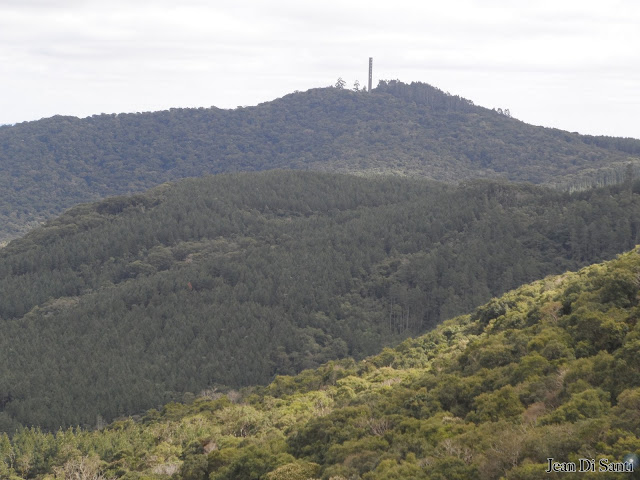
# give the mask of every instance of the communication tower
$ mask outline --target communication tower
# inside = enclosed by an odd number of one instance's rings
[[[369,67],[368,86],[368,92],[370,93],[372,89],[372,73],[373,57],[369,57]]]

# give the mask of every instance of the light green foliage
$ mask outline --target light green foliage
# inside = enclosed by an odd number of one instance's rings
[[[509,419],[513,420],[518,419],[524,408],[518,397],[516,390],[510,386],[506,386],[496,391],[478,395],[475,400],[475,410],[466,417],[477,423],[492,421],[490,422],[495,422],[501,419]]]
[[[544,357],[535,351],[520,358],[520,359],[513,371],[511,382],[515,384],[525,381],[534,376],[543,377],[549,374],[553,369],[550,362]]]
[[[640,274],[640,254],[633,250],[615,260],[520,287],[465,316],[448,321],[428,333],[358,362],[351,360],[335,361],[294,376],[278,376],[269,386],[249,388],[243,391],[211,390],[183,404],[170,403],[138,420],[120,420],[100,430],[65,430],[54,434],[35,429],[22,429],[10,437],[0,436],[0,472],[7,478],[52,480],[63,471],[90,462],[104,478],[149,480],[312,479],[346,478],[381,479],[537,479],[549,456],[564,462],[587,456],[617,461],[629,453],[639,453],[640,364],[636,355],[639,338],[638,312],[628,283],[615,282],[615,275]]]
[[[340,365],[325,370],[321,378],[311,373],[277,380],[269,389],[274,394],[335,385],[341,379],[381,367],[396,369],[421,368],[447,372],[454,357],[469,376],[517,363],[533,349],[552,364],[536,374],[540,379],[574,357],[588,357],[602,351],[619,351],[618,374],[634,361],[633,344],[626,340],[636,326],[625,320],[628,308],[637,309],[634,294],[636,273],[622,267],[604,272],[587,296],[578,275],[565,287],[551,279],[496,297],[524,282],[615,255],[640,241],[640,197],[620,186],[570,195],[532,186],[473,180],[454,187],[424,180],[278,171],[263,173],[222,175],[162,185],[148,192],[80,206],[0,250],[0,314],[3,334],[0,338],[0,377],[0,430],[12,432],[21,425],[36,425],[49,431],[76,424],[88,428],[173,401],[187,401],[200,391],[222,386],[233,388],[267,383],[278,375],[294,375],[338,358],[360,359],[381,352],[364,366]],[[399,342],[432,329],[449,315],[464,313],[489,300],[472,314],[418,341]],[[484,386],[465,380],[473,394],[505,386],[504,372],[483,378]],[[570,240],[570,225],[578,218],[599,234]],[[472,407],[469,401],[456,401],[445,407],[464,417]],[[346,401],[361,390],[357,380],[344,386],[339,396]],[[621,237],[616,233],[626,225],[638,234]],[[509,383],[524,381],[514,376]]]
[[[627,429],[634,433],[636,436],[640,436],[640,388],[624,389],[618,396],[617,400],[617,404],[614,408],[614,425]]]
[[[541,421],[550,423],[571,422],[591,418],[596,418],[608,414],[610,408],[609,395],[605,392],[599,389],[590,389],[572,394],[569,400],[562,405],[546,418]]]
[[[315,477],[320,470],[320,465],[311,462],[297,461],[283,465],[270,472],[265,475],[265,480],[309,480]]]

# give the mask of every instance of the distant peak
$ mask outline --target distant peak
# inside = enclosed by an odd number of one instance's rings
[[[462,97],[445,92],[431,85],[421,82],[413,82],[409,84],[396,80],[380,80],[377,87],[372,91],[375,93],[388,93],[394,96],[424,104],[439,110],[470,111],[477,108],[472,101]]]

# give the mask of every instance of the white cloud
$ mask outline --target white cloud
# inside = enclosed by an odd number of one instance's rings
[[[613,2],[540,0],[533,2],[455,0],[440,3],[399,0],[392,2],[341,1],[307,2],[284,0],[261,1],[147,0],[133,2],[122,0],[4,0],[0,5],[0,87],[5,94],[0,99],[0,123],[9,123],[62,113],[82,116],[103,112],[136,111],[185,106],[209,106],[232,107],[270,100],[294,90],[329,85],[340,75],[351,84],[357,79],[365,83],[368,56],[374,56],[374,78],[398,78],[405,81],[424,81],[488,106],[505,106],[524,121],[591,133],[640,137],[640,126],[634,124],[639,105],[637,94],[640,9],[633,0],[620,0]]]

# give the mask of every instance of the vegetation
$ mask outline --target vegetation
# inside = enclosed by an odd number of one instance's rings
[[[547,479],[548,457],[558,462],[578,462],[580,458],[613,463],[640,453],[640,308],[639,301],[640,256],[636,249],[615,260],[526,285],[493,300],[466,315],[447,321],[427,334],[359,362],[346,358],[294,376],[278,376],[269,386],[224,393],[211,390],[182,404],[173,403],[149,412],[138,421],[123,419],[99,431],[63,430],[47,434],[37,429],[22,429],[11,438],[0,436],[0,476],[11,479],[117,478],[130,480],[315,479]],[[549,478],[619,478],[620,473],[602,473],[550,473]],[[68,475],[80,470],[95,476],[75,477]]]
[[[581,188],[619,181],[629,163],[638,164],[640,140],[593,137],[527,125],[503,113],[476,106],[469,101],[446,93],[423,83],[382,82],[370,95],[341,88],[316,89],[293,94],[255,107],[224,110],[215,108],[181,109],[152,113],[99,115],[83,119],[61,116],[0,128],[0,242],[15,237],[76,204],[118,194],[141,191],[170,180],[210,173],[263,170],[278,168],[420,176],[452,183],[471,178],[500,178]]]
[[[134,414],[215,386],[239,387],[270,382],[276,374],[293,374],[340,357],[362,358],[403,339],[427,331],[445,319],[464,312],[524,282],[614,256],[640,242],[640,184],[627,184],[574,194],[492,181],[473,181],[456,186],[403,178],[365,178],[336,174],[273,171],[264,173],[221,175],[163,185],[147,193],[79,206],[0,250],[0,366],[0,430],[11,432],[21,424],[53,431],[61,426],[96,426],[122,415]]]

